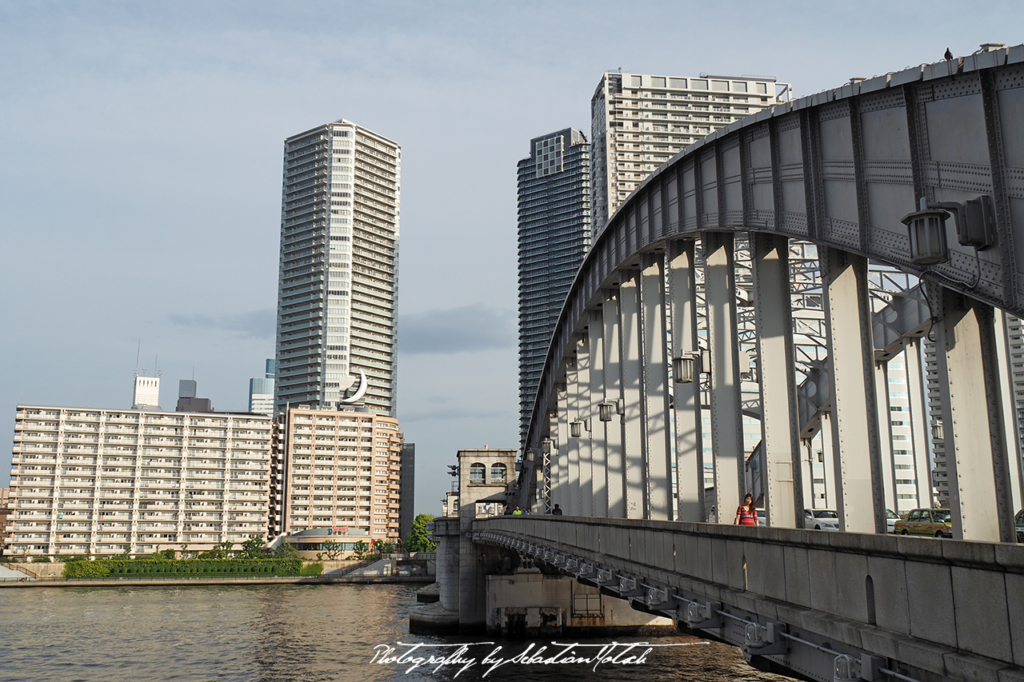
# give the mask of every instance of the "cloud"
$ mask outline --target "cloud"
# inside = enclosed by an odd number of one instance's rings
[[[243,337],[256,339],[273,338],[275,334],[275,326],[276,314],[274,309],[270,308],[239,314],[215,316],[200,314],[185,315],[181,314],[170,315],[168,319],[175,325],[203,329],[220,329],[236,333]]]
[[[402,316],[399,321],[399,349],[401,354],[452,354],[464,352],[471,352],[515,346],[518,342],[516,316],[513,311],[496,309],[480,304],[474,304],[446,310],[436,310]]]

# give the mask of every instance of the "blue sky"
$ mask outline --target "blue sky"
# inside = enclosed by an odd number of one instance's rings
[[[143,369],[152,374],[156,355],[163,378],[162,406],[173,409],[179,379],[195,376],[202,394],[220,410],[245,409],[248,384],[273,354],[283,138],[344,116],[403,144],[399,330],[399,416],[407,439],[417,444],[417,511],[435,513],[448,480],[445,469],[459,447],[517,447],[516,161],[527,155],[530,138],[571,126],[590,134],[589,101],[604,70],[673,75],[766,74],[791,83],[797,96],[940,58],[948,45],[956,55],[970,54],[983,42],[1023,43],[1024,3],[990,2],[973,6],[969,16],[954,2],[676,2],[349,2],[1,3],[0,8],[0,354],[5,360],[0,391],[0,440],[11,444],[17,403],[129,408],[139,339]],[[9,480],[10,449],[0,456],[0,486]]]

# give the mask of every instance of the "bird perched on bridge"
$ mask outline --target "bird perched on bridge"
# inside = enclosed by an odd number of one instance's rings
[[[948,47],[947,48],[944,56],[946,61],[950,61],[953,59],[953,55]]]

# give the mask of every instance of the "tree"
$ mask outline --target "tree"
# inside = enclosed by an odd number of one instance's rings
[[[366,543],[360,540],[360,541],[354,544],[353,551],[357,559],[362,560],[365,556],[369,550],[369,548]]]
[[[258,559],[263,557],[263,552],[264,542],[262,537],[258,536],[252,536],[242,543],[242,557],[250,559]]]
[[[217,548],[218,558],[231,558],[231,554],[234,543],[229,541],[225,541],[217,544]]]
[[[375,542],[374,549],[376,553],[382,556],[386,554],[393,554],[395,550],[394,546],[391,544],[381,540]]]
[[[323,551],[323,554],[327,559],[332,561],[340,558],[344,550],[341,543],[332,540],[328,540],[320,544]]]
[[[286,559],[291,558],[298,558],[298,553],[294,546],[283,541],[273,555],[277,558],[282,558]]]
[[[429,538],[426,528],[427,524],[433,521],[434,517],[429,514],[419,514],[414,519],[411,530],[407,537],[405,544],[406,549],[410,552],[436,552],[437,543]]]

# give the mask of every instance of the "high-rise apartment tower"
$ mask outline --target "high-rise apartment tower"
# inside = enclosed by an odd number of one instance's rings
[[[780,97],[789,93],[789,86],[769,77],[703,76],[696,78],[605,72],[592,99],[592,152],[591,162],[594,237],[602,231],[607,220],[636,187],[653,171],[689,144],[720,128],[778,102]]]
[[[591,234],[590,203],[590,145],[581,131],[567,129],[531,140],[530,157],[518,162],[518,256],[519,278],[519,385],[522,441],[525,437],[549,343],[561,309],[576,273],[590,244]]]
[[[360,390],[360,371],[366,375],[365,406],[378,414],[394,416],[397,372],[396,321],[401,149],[397,143],[344,119],[292,136],[285,140],[276,352],[275,409],[302,404],[321,409],[337,407],[338,402]]]

